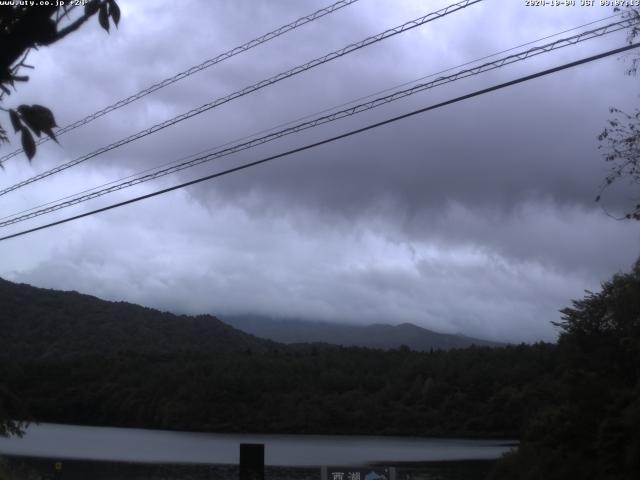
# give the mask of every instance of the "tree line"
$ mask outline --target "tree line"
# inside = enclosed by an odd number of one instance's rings
[[[250,351],[213,354],[187,353],[156,355],[129,353],[16,363],[7,361],[0,363],[1,373],[11,391],[23,401],[32,418],[43,421],[83,424],[221,432],[432,435],[517,438],[524,420],[532,413],[530,398],[545,398],[545,380],[554,375],[554,346],[546,344],[491,349],[487,347],[448,351],[415,352],[405,348],[388,351],[359,348],[308,348],[260,353]]]

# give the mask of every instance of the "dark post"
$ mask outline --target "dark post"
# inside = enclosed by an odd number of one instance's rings
[[[240,444],[240,480],[264,480],[264,444]]]

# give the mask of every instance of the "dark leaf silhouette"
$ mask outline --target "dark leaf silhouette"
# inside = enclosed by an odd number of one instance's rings
[[[32,115],[36,120],[40,129],[52,139],[57,142],[57,140],[52,130],[53,128],[57,126],[53,113],[49,109],[45,107],[40,105],[35,104],[31,106],[31,111]]]
[[[17,132],[22,129],[22,125],[18,114],[15,110],[11,109],[10,108],[9,113],[10,119],[15,132]]]
[[[120,9],[115,0],[109,0],[109,13],[116,27],[118,26],[121,14]]]
[[[27,129],[22,128],[22,136],[21,141],[23,149],[27,155],[28,159],[31,161],[35,154],[36,146],[31,132]]]
[[[90,16],[96,13],[100,7],[100,1],[98,0],[90,0],[85,6],[84,13],[85,11],[85,16]]]
[[[18,109],[22,118],[29,128],[39,137],[42,132],[46,134],[52,139],[57,141],[52,130],[55,126],[57,126],[52,112],[47,107],[35,104],[30,106],[26,105],[21,105]]]
[[[40,137],[42,130],[41,123],[39,118],[37,114],[33,111],[31,107],[27,105],[22,105],[18,107],[18,111],[22,119],[27,126],[39,137]]]
[[[100,6],[100,10],[98,16],[99,22],[102,28],[108,32],[109,32],[109,24],[108,15],[109,17],[107,5],[106,3]]]
[[[46,107],[34,103],[31,107],[31,111],[38,117],[40,124],[43,128],[51,128],[57,126],[55,119],[51,110]]]

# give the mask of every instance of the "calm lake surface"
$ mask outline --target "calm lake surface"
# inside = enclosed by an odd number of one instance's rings
[[[265,443],[265,464],[277,466],[361,465],[359,464],[434,461],[481,460],[496,459],[511,448],[507,442],[488,440],[436,439],[405,437],[300,435],[220,434],[178,432],[136,429],[77,426],[53,424],[30,425],[24,438],[0,438],[0,454],[64,459],[68,458],[98,460],[145,462],[224,464],[239,464],[239,443]]]

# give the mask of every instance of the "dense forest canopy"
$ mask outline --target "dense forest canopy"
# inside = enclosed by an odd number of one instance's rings
[[[72,359],[0,364],[12,390],[25,400],[34,418],[42,421],[223,432],[260,432],[372,434],[517,437],[524,421],[532,412],[531,398],[544,399],[553,392],[545,391],[545,384],[554,374],[554,347],[546,344],[495,349],[483,348],[425,353],[411,351],[405,348],[389,351],[354,348],[314,348],[256,353],[186,354],[155,355],[127,354],[79,357]]]

